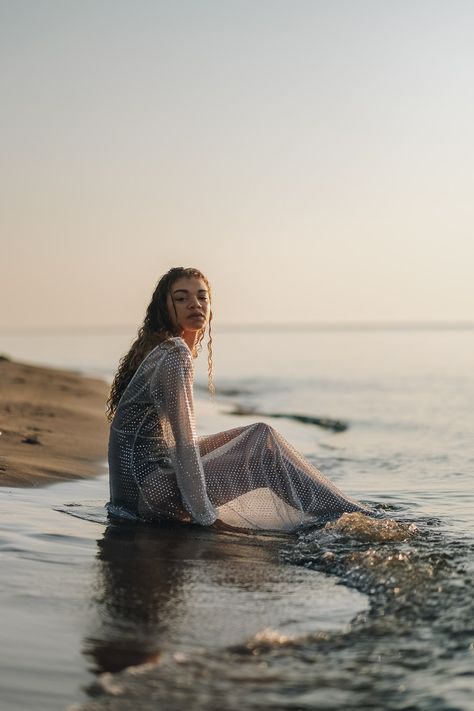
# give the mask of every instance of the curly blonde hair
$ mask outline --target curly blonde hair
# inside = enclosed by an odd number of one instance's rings
[[[108,420],[112,420],[120,400],[126,388],[140,364],[148,353],[158,344],[169,338],[181,335],[178,327],[174,325],[168,311],[167,298],[174,283],[181,278],[199,278],[205,282],[211,300],[211,288],[208,280],[198,269],[192,268],[176,267],[171,269],[161,277],[157,284],[147,309],[144,321],[138,331],[137,337],[128,351],[121,359],[110,390],[106,412]],[[211,309],[208,325],[208,383],[209,391],[214,394],[211,326],[212,314]],[[201,348],[206,328],[200,331],[192,356],[196,357]]]

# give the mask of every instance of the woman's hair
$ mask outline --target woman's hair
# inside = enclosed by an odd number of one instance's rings
[[[167,298],[174,283],[181,278],[198,278],[204,281],[207,287],[210,300],[211,296],[210,284],[207,279],[198,269],[180,267],[176,267],[171,269],[161,277],[155,289],[147,309],[144,321],[138,332],[137,337],[129,350],[121,359],[111,387],[106,410],[108,419],[112,420],[119,402],[126,388],[140,364],[148,353],[158,344],[171,337],[180,335],[180,330],[178,326],[174,325],[168,311]],[[209,318],[208,359],[208,385],[210,393],[214,394],[212,352],[212,336],[211,331],[212,309]],[[195,358],[200,349],[205,332],[205,327],[200,332],[193,354]]]

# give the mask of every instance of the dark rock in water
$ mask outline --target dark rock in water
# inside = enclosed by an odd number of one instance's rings
[[[236,397],[241,396],[252,395],[253,391],[249,389],[241,387],[217,387],[215,393],[217,396],[228,397]],[[208,392],[208,388],[207,384],[201,383],[195,383],[194,389],[203,392]]]
[[[313,424],[326,429],[330,429],[336,432],[341,432],[348,429],[348,424],[342,421],[328,418],[308,416],[296,414],[275,413],[267,416],[291,419],[306,424]]]
[[[337,432],[342,432],[348,429],[348,424],[342,420],[291,413],[277,413],[261,412],[254,408],[240,406],[236,406],[229,414],[238,416],[251,415],[259,415],[265,417],[290,419],[305,424],[310,424],[314,425]]]
[[[252,392],[248,390],[241,388],[234,388],[228,387],[230,388],[218,388],[215,394],[227,397],[233,397],[241,395],[245,395],[252,394]]]

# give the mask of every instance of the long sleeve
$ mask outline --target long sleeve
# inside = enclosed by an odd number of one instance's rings
[[[176,447],[176,458],[175,462],[177,482],[185,507],[195,522],[204,525],[210,525],[217,519],[218,515],[208,497],[195,427],[193,395],[193,367],[191,354],[180,346],[169,351],[160,369],[161,373],[161,384],[164,402]]]

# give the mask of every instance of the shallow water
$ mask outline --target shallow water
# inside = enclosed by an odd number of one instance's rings
[[[102,477],[96,480],[63,484],[39,490],[0,489],[2,584],[0,606],[3,612],[0,638],[2,711],[21,709],[62,709],[84,695],[80,688],[98,689],[93,684],[96,674],[119,671],[127,667],[155,663],[165,659],[179,660],[189,656],[219,658],[222,650],[242,643],[259,631],[274,628],[289,638],[301,636],[309,630],[347,630],[354,615],[367,609],[367,596],[337,585],[337,578],[282,563],[282,549],[289,537],[281,535],[244,535],[187,526],[163,527],[107,523],[103,506],[107,492],[107,478]]]
[[[293,413],[347,420],[348,430],[337,433],[291,420],[266,418],[347,493],[383,508],[399,527],[346,520],[325,528],[304,530],[298,537],[217,533],[201,529],[105,527],[99,506],[106,497],[105,479],[27,491],[0,490],[3,611],[2,709],[60,709],[75,701],[82,709],[251,709],[373,709],[468,710],[474,708],[474,489],[473,384],[474,331],[395,331],[270,334],[221,334],[216,337],[216,383],[224,392],[213,404],[200,398],[197,415],[202,434],[254,421],[259,415],[237,418],[229,413],[234,407],[252,407],[266,413]],[[77,338],[50,336],[51,363],[90,368],[96,352],[96,372],[111,372],[110,353],[125,347],[117,334],[109,338],[97,334],[84,338],[84,362],[77,361]],[[67,511],[93,520],[83,520],[52,508],[68,503],[82,504]],[[244,337],[254,348],[238,348]],[[44,337],[41,348],[46,360],[48,345]],[[35,348],[25,336],[22,348]],[[204,383],[203,363],[197,380]]]

